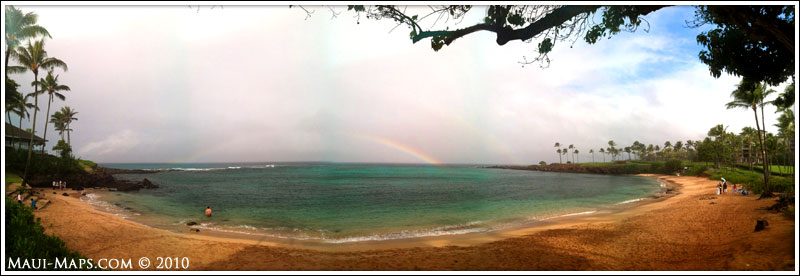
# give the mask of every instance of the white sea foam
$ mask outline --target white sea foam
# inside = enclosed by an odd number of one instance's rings
[[[644,198],[636,198],[638,199],[633,199],[620,202],[615,204],[616,205],[618,205],[630,203],[636,202],[646,199]]]
[[[414,230],[404,230],[397,232],[384,233],[361,236],[333,237],[327,237],[331,231],[321,229],[317,230],[318,235],[309,235],[309,231],[293,228],[280,227],[276,228],[260,228],[248,225],[230,226],[219,226],[212,223],[202,223],[195,226],[197,228],[213,231],[231,233],[278,238],[301,240],[315,240],[327,243],[346,243],[353,242],[376,241],[425,237],[462,234],[491,231],[494,228],[488,227],[472,227],[484,223],[480,221],[475,221],[462,224],[442,226],[428,229]],[[288,235],[284,232],[292,232]]]
[[[123,218],[128,218],[132,215],[139,215],[141,214],[133,213],[129,214],[129,212],[125,212],[125,210],[111,203],[101,200],[99,195],[95,193],[87,193],[86,196],[81,197],[80,200],[88,204],[94,208]]]
[[[588,211],[582,212],[572,213],[561,215],[552,216],[543,218],[540,220],[547,220],[557,218],[573,216],[591,214],[597,212],[593,210],[594,211]]]

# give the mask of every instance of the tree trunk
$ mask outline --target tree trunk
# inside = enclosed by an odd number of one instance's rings
[[[764,194],[762,194],[762,197],[767,196],[769,196],[768,192],[769,188],[768,180],[769,181],[768,173],[766,169],[766,159],[765,150],[760,127],[757,114],[757,107],[754,105],[752,108],[754,112],[758,134],[759,142],[761,149],[763,169],[765,190]],[[766,194],[768,195],[763,195]]]
[[[33,146],[33,142],[37,118],[38,108],[38,93],[35,97],[35,104],[33,125],[32,127],[30,136],[28,154],[25,169],[23,176],[23,181],[22,186],[24,187],[28,180],[28,173],[30,165],[32,154]],[[34,72],[34,80],[38,79],[38,70]],[[35,82],[35,91],[38,91],[38,82]]]
[[[68,141],[67,140],[68,146],[69,144],[71,148],[71,140],[70,135],[71,129],[69,128],[69,124],[67,124],[67,135]]]
[[[44,140],[44,144],[42,145],[42,149],[41,151],[43,155],[46,147],[46,137],[48,126],[48,120],[50,115],[49,110],[50,112],[50,107],[53,100],[53,95],[51,94],[50,93],[49,98],[47,112],[47,114],[45,118],[45,128],[43,138]]]
[[[764,145],[765,162],[766,182],[765,182],[767,190],[767,196],[772,196],[771,187],[770,183],[769,185],[769,180],[771,176],[771,162],[769,158],[767,157],[769,156],[766,150],[766,145]],[[765,125],[764,107],[763,103],[761,106],[762,116],[762,122],[761,120],[764,139],[764,144],[766,141],[766,135],[767,133]],[[763,102],[763,98],[761,101]]]
[[[8,71],[8,66],[10,54],[12,49],[10,48],[12,47],[8,47],[8,48],[5,54],[5,67],[4,67],[6,71],[5,72],[5,76],[7,79]]]
[[[22,125],[21,124],[22,120],[22,116],[20,116],[19,123],[19,128],[22,129]],[[17,142],[19,143],[16,143],[16,147],[18,151],[19,149],[19,147],[21,143]]]

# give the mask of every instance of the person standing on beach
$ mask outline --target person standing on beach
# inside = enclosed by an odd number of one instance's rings
[[[53,181],[52,186],[53,190],[57,189],[56,188],[57,182],[55,181]]]
[[[18,203],[22,204],[23,202],[23,197],[21,192],[17,195],[17,199]]]
[[[205,211],[206,216],[209,217],[211,216],[212,212],[211,207],[210,209],[210,205]]]
[[[33,197],[31,200],[31,207],[35,210],[37,210],[36,201],[35,197],[34,199]]]
[[[722,190],[723,194],[727,192],[727,183],[725,182],[723,182],[723,185]]]

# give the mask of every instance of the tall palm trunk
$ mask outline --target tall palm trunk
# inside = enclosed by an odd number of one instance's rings
[[[69,128],[69,124],[67,124],[67,131],[66,129],[67,134],[68,142],[67,140],[68,146],[69,144],[71,148],[71,142],[70,135],[71,129]]]
[[[7,77],[8,73],[8,68],[9,58],[11,53],[12,47],[8,47],[5,54],[5,67],[4,67],[6,70],[5,77]]]
[[[45,124],[45,128],[43,137],[44,141],[44,144],[42,145],[42,149],[41,151],[43,155],[46,145],[46,138],[48,126],[47,119],[48,118],[50,117],[50,107],[53,100],[53,95],[51,94],[50,93],[49,98],[47,112],[47,116],[44,118],[46,119]]]
[[[29,170],[32,154],[33,146],[33,142],[37,118],[38,108],[38,94],[34,96],[35,100],[34,118],[30,136],[29,144],[28,153],[25,169],[23,176],[23,180],[22,187],[28,182],[27,174]],[[34,80],[38,79],[38,70],[34,70]],[[38,82],[35,82],[35,91],[38,91]]]
[[[765,184],[767,188],[766,191],[769,195],[771,195],[771,191],[769,183],[769,179],[771,175],[771,160],[769,160],[767,151],[766,150],[766,145],[764,145],[765,163],[764,161],[765,173],[766,177]],[[763,132],[764,142],[766,142],[766,132],[765,121],[764,110],[764,106],[762,103],[761,107],[762,117],[762,128]],[[763,103],[763,99],[762,97],[762,101]]]
[[[22,116],[20,116],[19,123],[19,128],[22,129],[22,125],[21,124],[22,120]],[[16,147],[18,151],[19,149],[19,147],[21,143],[16,143]]]
[[[761,148],[762,160],[763,165],[764,163],[764,168],[766,168],[766,158],[764,145],[761,133],[761,131],[758,118],[757,108],[755,105],[751,108],[753,109],[756,122],[760,148]],[[765,192],[769,189],[768,180],[769,180],[768,173],[766,169],[763,169],[764,178]]]

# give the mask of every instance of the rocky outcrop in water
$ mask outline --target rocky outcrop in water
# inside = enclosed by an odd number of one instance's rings
[[[52,188],[53,181],[67,181],[67,189],[80,190],[87,188],[106,188],[115,189],[119,191],[137,191],[141,189],[152,189],[160,187],[146,178],[141,181],[133,181],[117,179],[111,173],[123,173],[128,174],[134,171],[140,170],[124,170],[103,168],[99,168],[90,173],[74,174],[66,176],[57,176],[53,175],[47,176],[34,176],[28,184],[34,187]]]

